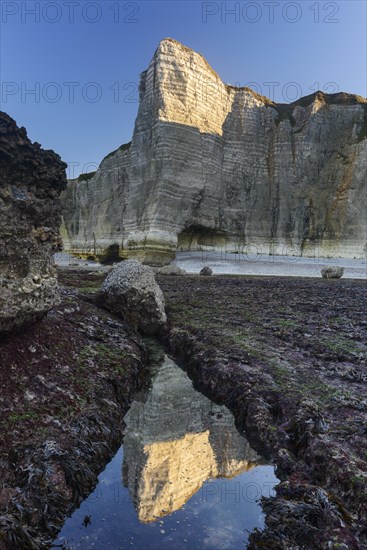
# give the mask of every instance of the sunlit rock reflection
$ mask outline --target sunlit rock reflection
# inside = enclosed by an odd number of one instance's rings
[[[123,477],[124,485],[128,488],[141,522],[149,522],[177,510],[210,478],[231,477],[252,468],[258,461],[258,456],[236,429],[233,416],[225,407],[216,405],[194,389],[188,376],[169,358],[165,357],[164,361],[156,375],[148,392],[138,395],[125,418],[126,426],[124,445]]]

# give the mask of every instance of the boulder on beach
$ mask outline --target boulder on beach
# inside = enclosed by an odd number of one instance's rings
[[[321,269],[321,274],[323,278],[340,278],[342,277],[344,273],[344,269],[343,267],[335,266],[326,266]]]
[[[142,333],[151,335],[155,333],[165,324],[166,320],[164,297],[160,288],[156,281],[153,269],[134,260],[128,260],[122,262],[112,269],[106,278],[99,293],[99,300],[102,306],[110,311],[115,313],[131,324]]]
[[[171,265],[166,265],[158,268],[157,270],[157,274],[161,275],[176,276],[187,274],[185,270],[173,264],[169,264]]]
[[[208,266],[206,266],[201,269],[200,274],[202,276],[211,276],[213,274],[213,270]]]

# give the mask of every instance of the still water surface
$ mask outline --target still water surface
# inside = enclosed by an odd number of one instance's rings
[[[99,482],[95,490],[66,522],[53,546],[74,549],[99,549],[171,550],[175,549],[238,550],[246,548],[249,533],[255,528],[262,528],[264,523],[259,498],[273,494],[274,485],[278,482],[271,465],[265,464],[235,427],[233,415],[225,407],[216,405],[194,389],[188,375],[165,355],[152,367],[151,380],[148,386],[138,394],[125,418],[126,426],[123,445],[99,477]]]

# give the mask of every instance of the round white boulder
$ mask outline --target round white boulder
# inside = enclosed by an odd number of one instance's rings
[[[103,283],[100,293],[100,302],[107,309],[117,314],[136,328],[145,334],[154,334],[165,324],[166,320],[164,297],[162,292],[156,281],[153,270],[149,267],[145,266],[134,260],[128,260],[122,262],[112,269]]]

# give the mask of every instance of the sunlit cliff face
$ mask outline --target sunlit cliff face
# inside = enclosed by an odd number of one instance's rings
[[[131,141],[105,157],[96,172],[71,181],[63,196],[63,217],[62,234],[67,251],[104,260],[115,250],[116,258],[136,258],[152,265],[160,265],[172,261],[177,250],[207,250],[208,245],[216,250],[238,251],[249,245],[260,254],[363,258],[366,254],[366,213],[367,100],[356,95],[315,93],[290,104],[277,104],[247,88],[227,86],[200,55],[172,39],[164,39],[160,43],[147,70],[141,74],[139,109]]]
[[[184,372],[166,357],[147,394],[141,396],[133,404],[125,419],[127,427],[124,443],[124,462],[123,466],[124,484],[128,487],[140,521],[145,522],[153,521],[157,518],[171,513],[178,509],[211,478],[230,477],[254,467],[258,458],[247,442],[235,428],[233,415],[226,408],[214,404],[202,395],[194,390],[191,382]]]

